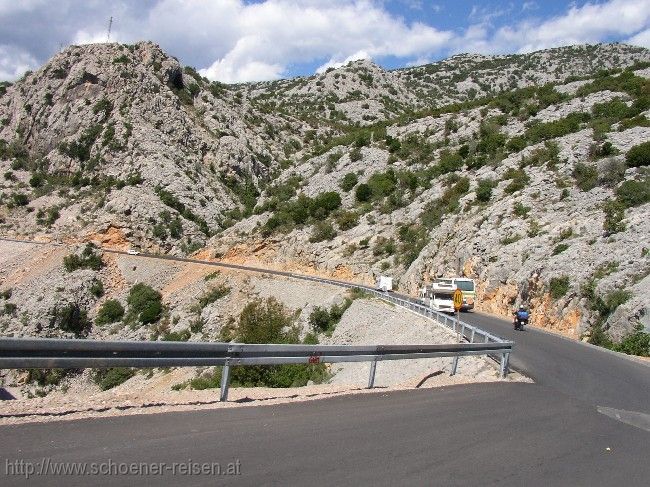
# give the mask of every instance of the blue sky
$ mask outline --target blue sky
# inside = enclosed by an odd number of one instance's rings
[[[401,0],[116,0],[109,2],[101,0],[0,0],[0,79],[17,79],[25,70],[38,68],[63,45],[105,42],[108,19],[114,17],[112,40],[131,43],[140,40],[152,40],[186,64],[195,67],[208,78],[228,82],[264,80],[312,74],[354,59],[369,58],[388,69],[432,62],[462,52],[489,54],[519,53],[572,44],[619,41],[650,47],[650,0],[528,1],[466,0],[449,1]]]

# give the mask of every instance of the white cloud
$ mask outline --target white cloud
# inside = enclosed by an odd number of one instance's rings
[[[76,33],[73,40],[73,44],[89,44],[102,43],[107,42],[107,32],[89,32],[85,30],[81,30]],[[112,33],[111,38],[111,42],[117,42],[116,36]]]
[[[430,60],[458,52],[502,53],[523,52],[569,44],[627,39],[633,43],[647,46],[650,26],[650,2],[646,0],[606,0],[577,5],[569,3],[564,13],[552,18],[530,17],[535,2],[528,0],[519,7],[513,2],[505,2],[499,9],[491,10],[481,6],[475,8],[465,30],[460,33],[420,22],[411,22],[387,9],[388,0],[165,0],[114,0],[110,2],[95,0],[0,0],[0,46],[5,46],[0,59],[0,75],[13,79],[21,74],[20,70],[33,69],[59,50],[59,44],[105,42],[108,17],[114,17],[112,40],[131,43],[140,40],[152,40],[184,63],[196,67],[209,78],[229,82],[270,79],[289,75],[292,66],[318,66],[322,69],[364,56],[381,62],[382,58],[397,58],[405,65],[420,60]],[[398,0],[402,7],[429,8],[439,13],[441,4],[420,0]],[[503,22],[516,13],[520,16],[518,22],[503,26]]]
[[[486,53],[527,52],[558,46],[585,43],[595,43],[612,36],[629,36],[648,26],[650,22],[650,3],[646,0],[612,0],[602,3],[587,3],[579,7],[574,4],[563,14],[547,20],[525,20],[513,26],[505,26],[498,29],[490,35],[486,31],[485,36],[467,35],[473,31],[471,26],[464,37],[456,40],[456,51],[465,51]]]
[[[534,10],[535,10],[539,8],[538,4],[534,1],[525,1],[522,5],[521,9],[523,10],[521,11]]]
[[[14,80],[18,78],[28,70],[35,70],[40,64],[31,54],[14,46],[0,45],[0,80]]]
[[[625,41],[627,43],[647,48],[650,48],[650,27],[638,33],[634,36]]]
[[[393,16],[376,3],[369,0],[344,1],[292,0],[270,0],[256,4],[244,4],[236,0],[222,1],[234,10],[232,18],[227,19],[227,31],[225,35],[218,31],[221,38],[219,45],[224,51],[214,53],[216,58],[202,73],[209,78],[229,82],[276,78],[285,74],[288,66],[297,63],[310,63],[329,58],[326,66],[338,64],[349,58],[358,58],[358,53],[363,52],[365,57],[395,56],[400,57],[422,56],[440,52],[452,37],[452,33],[439,30],[421,23],[407,24],[403,19]],[[195,30],[208,32],[212,27],[200,19],[196,19]]]
[[[315,72],[320,73],[326,72],[325,71],[330,68],[338,68],[343,66],[353,61],[364,59],[371,59],[367,52],[362,50],[349,56],[341,61],[337,61],[336,59],[332,58],[326,63],[317,68]]]

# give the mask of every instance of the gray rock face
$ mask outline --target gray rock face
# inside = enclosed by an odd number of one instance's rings
[[[625,153],[650,138],[647,107],[632,118],[621,114],[621,105],[635,111],[636,95],[619,82],[583,93],[601,69],[618,69],[650,61],[649,50],[623,45],[574,46],[514,56],[459,55],[439,63],[387,72],[369,61],[360,61],[308,78],[229,86],[209,82],[149,42],[129,46],[110,44],[72,47],[56,55],[47,65],[8,88],[0,100],[0,192],[0,230],[3,234],[98,243],[124,249],[131,247],[180,255],[204,249],[203,255],[370,282],[379,274],[393,274],[401,289],[412,293],[435,276],[461,272],[479,281],[479,308],[504,314],[521,301],[532,305],[534,323],[580,338],[598,324],[619,340],[639,323],[648,327],[648,203],[634,204],[623,212],[621,232],[605,232],[603,204],[615,199],[623,181],[647,182],[647,168],[626,168]],[[301,194],[312,199],[327,190],[340,193],[342,207],[327,218],[317,216],[264,233],[270,219],[290,218],[281,207]],[[605,298],[627,291],[625,302],[605,316],[595,311],[594,297]],[[359,203],[355,190],[363,183],[375,188],[369,203]],[[494,182],[489,199],[477,200],[480,183],[487,178]],[[614,107],[611,119],[595,116],[594,106]],[[540,95],[514,89],[554,84]],[[587,114],[569,129],[561,125],[577,113]],[[517,189],[510,184],[523,170],[528,181]],[[354,174],[357,180],[352,189],[341,187],[345,176]],[[635,67],[634,75],[648,79],[647,63]],[[467,189],[454,196],[453,187],[467,177]],[[330,224],[333,232],[318,236],[322,220]],[[69,285],[54,274],[48,278],[54,287]],[[523,147],[508,144],[522,137],[531,138]],[[473,101],[470,105],[439,109],[446,104]],[[207,307],[204,318],[212,321],[218,315]],[[277,190],[295,180],[294,190]],[[91,285],[80,277],[75,286]]]

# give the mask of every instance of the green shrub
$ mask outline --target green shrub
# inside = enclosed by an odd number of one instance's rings
[[[98,298],[104,295],[104,287],[102,281],[98,279],[94,279],[89,289],[92,295]]]
[[[357,226],[359,222],[359,217],[357,213],[353,211],[341,211],[336,217],[336,221],[338,225],[341,230],[348,230]]]
[[[239,318],[239,323],[236,335],[237,340],[242,343],[297,343],[298,331],[294,326],[292,313],[281,303],[274,298],[269,298],[265,300],[256,300],[248,304],[242,311]]]
[[[526,187],[530,180],[530,179],[525,170],[521,169],[508,169],[504,175],[503,180],[512,180],[504,189],[505,194],[511,194],[522,189]]]
[[[361,149],[357,147],[350,151],[349,155],[350,161],[355,162],[361,160],[363,156],[362,155]]]
[[[309,317],[309,323],[311,327],[315,330],[319,332],[323,332],[328,330],[330,323],[330,317],[329,312],[326,308],[322,308],[318,306],[316,306],[311,313]]]
[[[341,198],[338,192],[331,191],[329,192],[324,192],[319,194],[311,200],[309,207],[311,216],[317,219],[322,219],[327,218],[330,214],[341,206]]]
[[[234,337],[238,343],[298,343],[299,332],[294,323],[293,313],[274,298],[269,298],[265,301],[257,300],[249,303],[241,312],[237,329]],[[259,366],[236,366],[231,368],[231,383],[233,387],[241,386],[250,387],[260,386],[271,387],[289,387],[306,385],[308,381],[321,382],[328,377],[326,367],[321,364],[310,365],[294,364],[289,365]],[[199,389],[219,387],[221,370],[216,368],[213,373],[207,374],[189,382],[190,387]]]
[[[646,177],[645,179],[640,181],[634,180],[629,180],[622,183],[616,190],[617,201],[627,208],[641,205],[650,202],[650,177]]]
[[[369,185],[365,183],[362,183],[357,186],[355,193],[356,200],[359,202],[369,202],[372,196],[372,191]]]
[[[93,244],[88,243],[80,255],[75,254],[71,254],[65,257],[64,258],[64,267],[67,272],[72,272],[79,269],[89,269],[97,271],[103,266],[103,262],[101,256],[95,253],[96,248]]]
[[[60,153],[74,159],[84,162],[89,160],[92,147],[101,133],[103,128],[101,124],[95,124],[83,131],[78,141],[74,141],[69,143],[63,142],[59,144],[58,149]]]
[[[189,329],[191,333],[197,333],[202,332],[205,325],[205,320],[199,316],[194,320],[190,323]]]
[[[588,113],[576,112],[568,115],[568,116],[555,121],[544,123],[539,123],[530,127],[525,134],[525,138],[531,143],[537,143],[542,141],[561,137],[580,130],[581,123],[588,121],[591,117]]]
[[[650,142],[645,142],[631,148],[626,155],[626,162],[629,167],[641,167],[650,165]]]
[[[313,330],[318,333],[324,333],[331,335],[337,325],[345,312],[350,306],[353,300],[352,298],[346,298],[342,304],[333,304],[330,310],[316,306],[309,317],[309,323]]]
[[[455,183],[447,187],[443,195],[435,200],[430,202],[425,206],[424,210],[420,216],[420,220],[425,228],[431,229],[439,225],[443,217],[447,214],[452,213],[458,210],[460,198],[469,191],[469,179],[465,177],[457,179]]]
[[[441,175],[460,170],[464,166],[464,161],[462,157],[458,153],[447,150],[443,150],[440,155],[440,160],[438,164],[438,171]]]
[[[614,261],[609,261],[597,267],[593,275],[593,279],[600,279],[609,275],[616,271],[619,267],[619,263]]]
[[[356,173],[350,172],[345,174],[340,184],[341,189],[347,192],[353,189],[357,185],[358,181],[358,177]]]
[[[622,341],[614,346],[614,350],[631,355],[644,356],[646,357],[650,356],[650,334],[645,332],[644,331],[644,326],[639,324],[632,333],[624,337]]]
[[[216,278],[220,275],[220,271],[218,270],[216,270],[204,276],[204,281],[209,281]]]
[[[608,316],[612,314],[620,305],[624,304],[632,297],[632,293],[630,291],[619,289],[612,291],[606,295],[604,302],[604,306],[601,310],[601,315]]]
[[[615,159],[610,159],[605,162],[600,179],[600,184],[607,186],[612,187],[616,185],[624,179],[625,172],[625,168],[626,168],[624,163]]]
[[[569,276],[563,276],[551,278],[549,285],[551,297],[556,300],[564,296],[568,292],[570,283]]]
[[[588,340],[587,340],[590,344],[610,349],[614,346],[611,340],[604,331],[600,322],[598,322],[592,326]]]
[[[583,191],[589,191],[598,185],[598,172],[596,168],[582,163],[576,163],[573,170],[572,174],[575,179],[577,188]]]
[[[60,384],[63,379],[79,372],[78,369],[28,369],[27,382],[36,382],[40,387],[51,386],[56,386]]]
[[[28,196],[23,193],[13,193],[12,196],[13,204],[16,206],[24,206],[28,205],[29,201],[29,200]]]
[[[135,369],[122,367],[116,367],[112,368],[100,369],[94,373],[93,378],[94,382],[99,386],[102,391],[108,390],[122,384],[135,375]]]
[[[203,294],[199,299],[199,304],[201,308],[203,308],[208,305],[226,296],[231,292],[231,288],[223,284],[217,286],[210,289]]]
[[[103,303],[98,312],[95,322],[99,326],[112,323],[119,321],[123,318],[125,312],[124,308],[120,302],[114,299],[110,299]]]
[[[176,210],[186,219],[195,223],[206,236],[210,236],[210,231],[207,222],[189,209],[170,192],[157,187],[156,191],[159,197],[164,204]]]
[[[46,180],[46,175],[40,172],[34,172],[31,177],[29,181],[30,186],[34,188],[42,187]]]
[[[522,239],[523,238],[521,235],[517,234],[512,234],[500,239],[500,244],[503,245],[509,245],[518,241]]]
[[[602,206],[605,216],[603,224],[603,228],[606,233],[611,235],[625,230],[626,226],[623,221],[625,214],[625,205],[617,201],[612,200],[608,200]]]
[[[531,209],[531,207],[526,206],[522,203],[520,202],[516,202],[513,208],[513,213],[517,216],[522,218],[526,218]]]
[[[74,333],[78,337],[86,337],[92,326],[92,324],[88,318],[86,310],[81,308],[79,304],[75,303],[71,303],[61,308],[55,308],[51,314],[50,324],[57,327],[62,331]]]
[[[160,317],[162,313],[162,296],[160,293],[144,283],[138,283],[131,288],[127,301],[129,308],[129,314],[138,319],[142,324],[146,324],[156,322]]]
[[[389,170],[383,173],[374,173],[369,179],[367,184],[370,187],[373,199],[379,199],[388,196],[395,191],[398,181],[395,173],[391,168]]]
[[[491,198],[493,189],[497,183],[491,179],[480,179],[477,186],[476,191],[476,199],[481,202],[488,202]]]
[[[191,331],[188,329],[184,329],[179,331],[168,331],[162,334],[161,339],[162,341],[187,342],[191,336]]]
[[[569,248],[569,245],[567,244],[561,243],[563,244],[559,244],[553,249],[552,254],[553,255],[557,255],[563,252]]]
[[[382,236],[378,236],[373,247],[373,255],[377,256],[381,256],[385,255],[389,256],[394,254],[396,249],[395,243],[392,238],[389,239]]]
[[[331,240],[336,237],[336,231],[333,227],[331,223],[326,221],[320,221],[315,224],[310,238],[310,242],[314,243],[323,241],[327,241]]]

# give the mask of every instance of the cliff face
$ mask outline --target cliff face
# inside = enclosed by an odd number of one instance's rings
[[[479,309],[505,314],[522,301],[532,305],[534,323],[578,338],[599,326],[619,340],[639,324],[650,326],[646,298],[650,281],[647,163],[631,164],[625,156],[634,147],[650,140],[649,50],[620,45],[577,46],[518,56],[458,56],[436,64],[388,72],[365,60],[309,78],[230,86],[209,82],[149,42],[131,46],[112,44],[72,47],[58,54],[45,67],[7,88],[0,98],[1,233],[74,242],[91,240],[122,249],[134,247],[175,254],[196,252],[238,262],[254,263],[369,282],[378,274],[394,275],[402,291],[412,292],[437,275],[463,273],[479,280]]]

